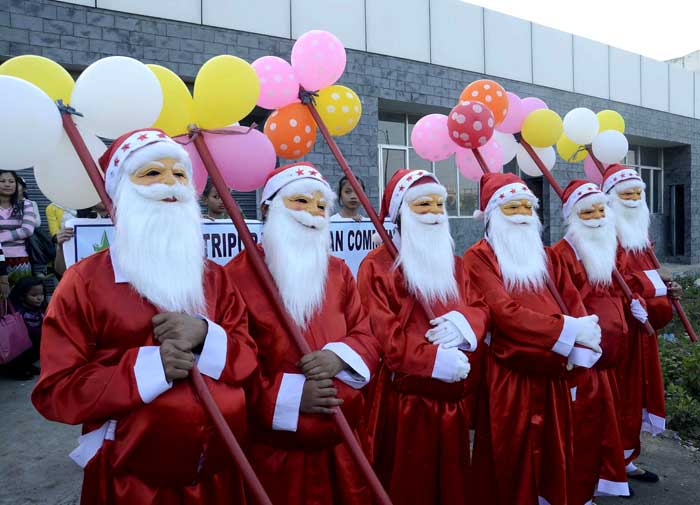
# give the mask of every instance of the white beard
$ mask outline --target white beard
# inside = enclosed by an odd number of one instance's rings
[[[615,232],[614,217],[607,214],[605,218],[585,221],[581,219],[573,212],[568,221],[568,227],[566,238],[571,242],[584,266],[589,281],[594,285],[611,285],[612,273],[615,266],[617,246],[617,238]]]
[[[507,216],[503,214],[499,207],[491,212],[486,236],[493,249],[499,264],[505,287],[510,292],[524,290],[540,290],[544,287],[547,274],[547,257],[541,237],[541,224],[535,210],[531,216],[518,215],[512,216]]]
[[[323,303],[330,253],[330,235],[328,231],[328,217],[316,217],[304,211],[293,211],[286,208],[281,195],[277,195],[270,204],[263,230],[262,243],[265,253],[265,261],[274,279],[286,308],[293,319],[303,330]]]
[[[615,225],[618,239],[621,245],[625,250],[636,252],[641,251],[650,246],[649,238],[650,214],[646,202],[644,192],[641,196],[641,200],[631,201],[621,200],[614,191],[610,196],[608,205],[612,208],[615,218]]]
[[[138,293],[162,310],[170,312],[182,312],[192,315],[206,315],[206,303],[203,284],[203,276],[205,265],[205,252],[201,226],[201,215],[193,187],[179,184],[172,186],[160,184],[148,186],[135,185],[125,177],[120,184],[115,198],[116,212],[115,239],[112,247],[117,265],[126,279]],[[177,198],[177,202],[164,202],[160,200],[171,197]]]
[[[454,261],[454,243],[450,233],[449,223],[446,215],[427,214],[421,215],[414,213],[407,204],[402,204],[400,211],[401,226],[399,255],[396,261],[396,267],[401,267],[409,292],[415,295],[419,294],[429,302],[438,301],[443,303],[460,298],[455,276]]]

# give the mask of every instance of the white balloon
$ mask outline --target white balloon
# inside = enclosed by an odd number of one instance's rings
[[[593,155],[604,164],[611,164],[620,162],[624,158],[628,151],[629,145],[627,140],[624,134],[615,130],[606,130],[597,135],[593,140],[592,145]]]
[[[587,108],[574,108],[565,115],[563,122],[564,132],[569,139],[578,144],[583,145],[591,144],[599,129],[599,122],[595,113],[591,110]]]
[[[2,119],[0,123],[0,170],[19,170],[28,168],[51,154],[56,148],[62,133],[61,117],[56,105],[40,88],[25,80],[9,76],[0,76],[0,112]]]
[[[100,199],[89,177],[67,135],[64,133],[53,156],[34,166],[34,173],[39,188],[49,200],[64,207],[75,209],[83,209],[91,207],[98,203]],[[107,147],[96,135],[82,131],[81,134],[95,163]]]
[[[512,134],[502,132],[495,130],[493,134],[493,137],[500,146],[501,146],[503,155],[503,159],[502,161],[504,165],[510,162],[516,155],[519,145]]]
[[[102,137],[114,139],[130,131],[151,126],[157,119],[162,109],[163,99],[161,87],[156,76],[147,66],[135,59],[121,56],[111,56],[99,60],[88,66],[76,81],[71,97],[71,106],[84,115],[76,119],[76,124],[86,131],[91,131]]]
[[[542,173],[535,162],[525,149],[521,146],[519,146],[516,156],[518,166],[526,175],[537,177],[542,175]],[[556,154],[554,149],[551,145],[543,148],[533,147],[532,148],[543,163],[546,168],[551,171],[554,168],[556,160]]]

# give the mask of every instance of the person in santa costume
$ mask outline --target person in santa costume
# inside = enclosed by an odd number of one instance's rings
[[[678,284],[670,281],[670,276],[661,270],[657,270],[652,262],[653,246],[649,239],[650,215],[645,196],[645,184],[635,170],[618,164],[608,166],[603,179],[602,189],[608,196],[609,205],[613,211],[619,247],[617,265],[632,290],[644,299],[649,321],[655,329],[664,328],[672,319],[672,307],[668,296],[679,297],[682,289]],[[629,347],[625,358],[617,369],[620,396],[623,400],[620,411],[625,457],[628,463],[628,477],[647,482],[658,482],[658,475],[638,468],[633,463],[640,453],[640,432],[645,431],[655,435],[665,431],[665,405],[663,379],[659,357],[657,334],[649,335],[642,326],[636,324],[631,311],[628,315],[628,323],[630,330]]]
[[[566,505],[573,472],[572,414],[571,409],[572,395],[567,380],[574,366],[592,367],[600,356],[601,331],[595,315],[587,316],[579,293],[557,256],[542,245],[541,224],[536,212],[538,201],[521,179],[513,174],[491,173],[482,176],[480,187],[480,209],[477,215],[485,220],[485,237],[465,252],[464,262],[471,288],[482,294],[491,312],[490,338],[477,422],[474,452],[474,462],[477,503]],[[565,315],[547,285],[548,278],[555,287],[570,313]]]
[[[242,480],[208,416],[186,379],[196,361],[214,398],[234,433],[242,439],[246,433],[246,384],[257,367],[255,345],[248,333],[245,304],[239,292],[227,281],[222,268],[205,259],[199,207],[192,182],[191,162],[185,150],[160,130],[144,129],[120,136],[100,159],[107,191],[115,206],[115,236],[112,247],[82,260],[69,269],[56,290],[45,317],[42,338],[42,371],[31,398],[35,407],[46,419],[71,424],[83,423],[83,435],[70,457],[85,469],[81,504],[160,504],[245,503]]]
[[[380,220],[388,219],[398,226],[394,238],[399,254],[395,262],[384,244],[370,252],[359,267],[358,282],[363,300],[370,316],[373,331],[382,343],[384,356],[382,369],[371,396],[372,400],[368,415],[368,446],[379,476],[396,505],[466,504],[470,495],[470,427],[480,373],[479,362],[489,312],[479,297],[469,299],[467,279],[460,258],[456,258],[445,207],[446,190],[432,173],[424,170],[397,170],[388,183],[382,202]],[[428,303],[436,317],[430,321],[418,302],[422,299]]]
[[[566,236],[554,245],[553,249],[569,272],[572,280],[580,293],[588,313],[597,315],[602,332],[601,347],[604,353],[593,369],[577,368],[569,377],[569,387],[577,392],[573,402],[574,424],[574,473],[571,489],[571,503],[578,505],[588,504],[594,495],[629,495],[617,409],[620,401],[615,373],[615,369],[626,356],[628,331],[625,314],[626,301],[619,287],[613,284],[612,273],[615,267],[617,246],[614,222],[606,205],[606,195],[594,184],[585,180],[572,180],[564,191],[562,212],[567,226]],[[641,302],[635,299],[628,306],[641,325],[646,321],[647,315]]]
[[[249,329],[258,347],[262,383],[254,409],[256,418],[250,455],[251,461],[273,502],[293,505],[328,504],[370,504],[372,499],[369,488],[338,433],[332,416],[334,407],[341,406],[351,426],[355,427],[364,409],[362,389],[370,381],[379,362],[379,344],[373,336],[352,273],[343,261],[330,255],[329,223],[335,196],[322,174],[310,163],[296,163],[275,169],[268,177],[262,191],[263,232],[260,250],[282,298],[285,308],[315,352],[302,356],[281,322],[276,308],[261,285],[246,250],[225,266],[231,282],[239,287],[249,308]]]

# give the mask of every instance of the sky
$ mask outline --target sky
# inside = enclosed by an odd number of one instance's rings
[[[696,0],[549,0],[468,0],[467,2],[591,39],[659,60],[666,60],[682,56],[700,49],[700,1]]]

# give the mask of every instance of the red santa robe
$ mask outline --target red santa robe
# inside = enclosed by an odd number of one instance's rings
[[[609,286],[591,285],[586,270],[572,242],[565,238],[555,244],[552,248],[568,271],[574,284],[580,293],[587,312],[598,316],[602,334],[601,345],[604,353],[593,369],[579,368],[570,376],[569,385],[576,392],[573,398],[574,430],[574,474],[570,492],[570,504],[582,505],[588,502],[595,492],[599,494],[629,495],[617,407],[620,401],[617,385],[615,370],[626,352],[627,327],[625,315],[625,301],[622,293],[614,284]]]
[[[472,414],[481,374],[480,365],[485,346],[479,344],[483,339],[489,311],[478,296],[472,301],[467,299],[468,281],[463,269],[461,258],[455,258],[455,274],[461,297],[457,300],[446,303],[434,302],[432,308],[437,317],[456,310],[466,318],[449,318],[455,325],[468,324],[477,338],[476,351],[468,354],[471,367],[468,379],[454,383],[448,383],[432,378],[434,371],[441,366],[437,347],[425,338],[426,331],[432,326],[416,299],[408,290],[402,272],[394,267],[394,262],[383,244],[368,254],[358,271],[358,282],[363,301],[370,316],[373,331],[381,341],[384,352],[384,359],[378,382],[373,386],[368,425],[368,446],[379,476],[395,504],[440,504],[447,505],[467,503],[470,495],[470,441],[469,432],[473,418]],[[468,334],[466,327],[461,334]]]
[[[627,461],[634,460],[639,455],[640,447],[639,435],[642,430],[654,434],[662,433],[665,429],[665,402],[663,378],[659,356],[657,335],[648,335],[643,326],[637,323],[631,315],[627,313],[630,334],[628,351],[617,370],[618,386],[622,402],[620,410],[622,425],[622,437]],[[638,252],[628,251],[618,246],[618,268],[625,278],[633,292],[645,299],[650,324],[657,330],[667,325],[673,317],[672,306],[667,295],[667,288],[655,268],[650,256],[651,248]]]
[[[277,312],[260,283],[244,250],[225,267],[230,281],[238,287],[250,309],[249,330],[258,347],[262,381],[255,408],[257,420],[252,425],[252,445],[249,457],[273,503],[290,505],[369,504],[373,501],[370,490],[338,433],[331,415],[299,413],[299,407],[305,378],[296,366],[302,355],[282,326]],[[302,333],[313,350],[327,349],[333,351],[352,368],[341,372],[333,381],[340,398],[344,400],[342,409],[352,427],[356,427],[364,409],[363,395],[359,388],[367,384],[379,363],[379,344],[371,334],[368,318],[363,308],[352,273],[342,260],[330,256],[324,302]]]
[[[573,320],[563,316],[556,301],[547,289],[510,292],[505,289],[497,259],[488,241],[483,238],[465,253],[464,265],[470,280],[470,288],[481,293],[490,309],[491,317],[489,350],[486,357],[483,393],[480,397],[474,451],[475,490],[480,496],[475,502],[504,505],[537,504],[566,505],[573,469],[573,433],[570,389],[568,383],[567,362],[590,366],[596,361],[591,350],[574,347],[575,331]],[[552,251],[547,249],[548,271],[573,317],[586,316],[580,296],[566,270]]]
[[[157,504],[245,503],[242,481],[218,434],[188,381],[166,382],[158,345],[154,338],[152,318],[159,310],[137,293],[114,265],[108,250],[87,257],[67,271],[51,301],[43,324],[41,377],[32,394],[32,401],[37,410],[48,419],[69,424],[84,423],[79,446],[70,456],[85,469],[81,504]],[[239,293],[227,282],[221,267],[208,261],[204,276],[208,318],[208,331],[198,363],[213,396],[234,433],[242,441],[246,435],[246,405],[244,384],[256,368],[255,346],[247,331],[245,306]]]

